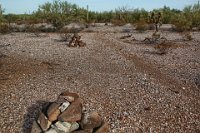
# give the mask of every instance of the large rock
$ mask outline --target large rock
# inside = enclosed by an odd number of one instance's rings
[[[101,126],[101,127],[96,130],[95,133],[108,133],[109,131],[109,126],[107,122],[104,122]]]
[[[81,125],[82,129],[93,129],[101,126],[102,122],[102,120],[98,113],[97,112],[93,112],[89,114],[85,114],[82,119],[81,121]]]
[[[59,121],[70,122],[76,122],[81,120],[82,112],[82,102],[80,98],[76,100],[70,104],[70,105],[58,118]]]
[[[37,121],[40,126],[41,127],[43,131],[47,131],[49,128],[51,124],[51,123],[43,113],[41,112]]]
[[[48,117],[49,121],[53,122],[53,121],[57,120],[59,115],[60,115],[60,109],[59,111],[60,104],[56,103],[52,103],[48,109],[47,112]]]
[[[38,122],[34,121],[32,126],[31,133],[42,133],[42,131],[40,127],[37,123]]]

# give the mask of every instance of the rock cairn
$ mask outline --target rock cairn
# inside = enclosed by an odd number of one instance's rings
[[[74,93],[66,92],[62,93],[61,93],[56,101],[43,108],[39,115],[39,117],[33,123],[31,133],[107,133],[109,130],[109,126],[107,122],[103,121],[103,120],[99,115],[97,112],[83,113],[83,103],[82,99],[80,99],[78,94]]]
[[[81,35],[80,37],[76,32],[71,39],[71,41],[69,43],[69,47],[78,47],[76,46],[82,47],[86,46],[86,42],[85,44],[81,39]]]

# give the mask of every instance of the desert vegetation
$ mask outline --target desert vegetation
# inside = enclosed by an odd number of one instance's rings
[[[145,9],[129,8],[125,6],[119,7],[114,10],[99,12],[91,11],[89,6],[83,8],[66,1],[55,0],[55,1],[42,4],[34,12],[27,14],[6,14],[4,7],[0,6],[0,117],[0,133],[30,133],[32,128],[32,133],[43,132],[98,132],[102,133],[106,132],[113,133],[158,132],[167,132],[165,133],[177,132],[200,133],[200,104],[199,100],[200,82],[200,12],[200,6],[198,2],[188,6],[181,10],[173,9],[166,6],[148,11]],[[86,120],[89,127],[82,126]],[[71,117],[70,122],[64,117]],[[67,112],[62,118],[63,112]]]

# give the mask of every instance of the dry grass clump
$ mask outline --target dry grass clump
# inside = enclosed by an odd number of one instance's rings
[[[139,21],[136,25],[136,30],[142,32],[147,30],[148,28],[148,24],[143,20]]]

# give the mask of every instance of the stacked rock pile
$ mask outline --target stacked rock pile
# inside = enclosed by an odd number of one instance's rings
[[[69,47],[78,47],[76,46],[82,47],[86,46],[86,42],[85,44],[81,39],[81,35],[80,37],[76,32],[71,39],[71,41],[69,43]]]
[[[43,108],[37,120],[33,122],[31,133],[106,133],[109,131],[109,127],[107,122],[103,121],[103,120],[99,115],[97,112],[83,113],[83,110],[82,101],[76,93],[65,92],[61,94],[60,95],[56,101]]]

